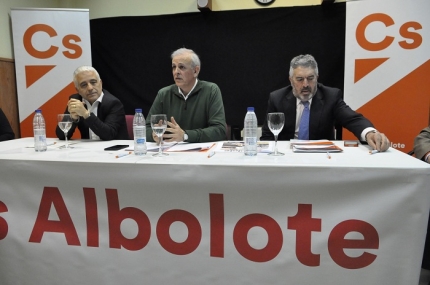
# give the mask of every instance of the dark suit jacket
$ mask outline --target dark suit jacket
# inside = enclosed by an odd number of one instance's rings
[[[89,139],[89,127],[97,135],[99,136],[101,140],[129,140],[125,117],[125,112],[122,104],[119,99],[114,96],[106,90],[103,89],[104,96],[97,109],[97,116],[91,113],[91,114],[86,120],[81,116],[78,123],[73,123],[72,127],[67,134],[69,140],[77,127],[81,134],[81,139]],[[57,125],[56,130],[56,135],[61,140],[65,139],[64,133]],[[82,101],[82,97],[78,94],[74,94],[69,97]],[[65,114],[69,114],[66,106]]]
[[[423,160],[425,155],[430,149],[430,126],[423,129],[414,140],[414,151],[416,158]],[[422,262],[422,268],[430,270],[430,219],[428,223],[426,239]]]
[[[414,152],[416,157],[420,159],[424,159],[425,154],[429,151],[430,151],[430,127],[427,127],[422,130],[421,131],[414,141]]]
[[[361,132],[368,127],[373,127],[372,123],[360,114],[354,111],[342,100],[342,91],[336,88],[326,87],[318,82],[318,89],[312,100],[310,113],[309,140],[316,140],[323,139],[334,140],[334,128],[335,124],[340,124],[351,132],[360,140]],[[296,98],[293,94],[291,85],[270,93],[268,104],[267,113],[276,112],[283,112],[285,115],[285,125],[278,137],[279,140],[287,140],[294,139],[296,120]],[[265,118],[263,127],[261,140],[274,140],[274,137],[267,125],[267,121]]]
[[[10,124],[7,118],[1,108],[0,109],[0,141],[2,141],[11,140],[15,138],[15,136]]]

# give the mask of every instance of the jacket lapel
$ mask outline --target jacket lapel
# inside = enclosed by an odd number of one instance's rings
[[[290,88],[282,102],[282,106],[281,110],[285,110],[285,124],[284,126],[285,132],[289,139],[294,138],[296,119],[296,98],[293,94]]]
[[[309,129],[309,138],[312,139],[317,136],[318,131],[320,122],[321,122],[321,117],[324,106],[324,102],[322,94],[318,88],[317,92],[313,98],[312,101],[310,116]]]

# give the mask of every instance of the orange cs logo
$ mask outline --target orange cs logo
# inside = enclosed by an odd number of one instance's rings
[[[377,22],[381,22],[387,27],[394,25],[395,21],[388,15],[381,13],[376,13],[368,16],[363,19],[358,25],[356,31],[356,38],[359,45],[364,49],[370,51],[380,51],[385,49],[389,47],[394,41],[396,37],[387,35],[382,41],[374,43],[367,40],[365,33],[367,27],[372,23]],[[399,31],[400,36],[404,39],[397,43],[404,49],[413,49],[417,48],[421,45],[423,40],[421,35],[415,31],[423,29],[421,23],[410,21],[412,22],[407,22],[400,26]]]
[[[25,33],[23,38],[24,46],[27,52],[32,56],[36,58],[42,59],[46,59],[51,57],[55,55],[58,51],[59,47],[51,45],[47,50],[42,51],[35,49],[32,43],[32,38],[35,33],[39,32],[43,32],[49,35],[51,38],[57,36],[57,32],[53,28],[48,25],[42,24],[35,24],[27,29]],[[64,56],[70,59],[75,59],[79,58],[82,54],[82,48],[75,43],[82,41],[77,35],[70,34],[65,36],[62,40],[62,44],[67,50],[62,52]]]

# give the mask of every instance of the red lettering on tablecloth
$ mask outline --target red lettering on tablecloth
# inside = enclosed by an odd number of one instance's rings
[[[135,251],[144,248],[147,244],[149,242],[151,230],[150,220],[144,212],[139,209],[132,207],[126,207],[120,210],[117,191],[116,189],[106,189],[106,193],[108,209],[109,237],[109,244],[111,248],[121,248],[121,246],[129,250]],[[121,231],[121,222],[126,219],[130,219],[135,221],[138,228],[138,232],[135,238],[129,239],[124,236]]]
[[[38,213],[29,241],[30,242],[40,243],[43,235],[46,232],[55,232],[64,234],[68,245],[80,245],[77,233],[60,191],[57,187],[44,187]],[[59,218],[58,221],[49,220],[49,216],[51,207],[53,205]]]
[[[328,247],[329,253],[333,260],[335,262],[340,266],[349,269],[359,269],[370,265],[375,260],[377,256],[368,252],[364,252],[361,256],[355,257],[351,257],[345,254],[344,249],[379,249],[379,237],[375,228],[370,224],[366,222],[358,220],[348,220],[342,222],[335,226],[330,234],[328,241]],[[347,239],[343,238],[350,232],[357,232],[363,235],[364,239],[359,240]]]
[[[202,235],[202,232],[200,224],[196,217],[187,211],[175,209],[165,212],[159,219],[157,224],[156,231],[157,237],[161,246],[167,251],[173,254],[180,255],[184,255],[188,254],[192,252],[197,248],[200,243]],[[172,239],[169,232],[170,226],[175,222],[182,222],[187,226],[188,230],[188,236],[185,241],[181,242],[177,242]]]
[[[7,236],[8,230],[8,224],[6,220],[4,218],[0,217],[0,240],[2,240]],[[4,203],[0,201],[0,213],[8,212],[8,208],[7,207]]]
[[[256,262],[266,262],[271,260],[277,256],[282,248],[283,240],[282,230],[277,222],[272,218],[266,215],[260,214],[252,214],[245,216],[239,220],[234,229],[233,236],[233,240],[236,248],[241,255],[247,259]],[[261,227],[267,232],[268,238],[267,245],[261,249],[256,249],[250,246],[248,240],[248,231],[254,227]]]
[[[309,266],[320,266],[320,255],[311,252],[311,238],[312,232],[321,232],[321,219],[312,218],[312,204],[298,204],[298,210],[296,216],[288,217],[288,229],[296,230],[296,255],[299,261],[303,264]]]
[[[374,262],[378,255],[363,250],[368,249],[379,249],[379,236],[377,230],[370,224],[364,221],[356,220],[345,220],[336,225],[329,234],[328,241],[328,251],[333,261],[341,267],[349,269],[359,269],[368,266]],[[232,240],[235,248],[239,254],[249,261],[258,262],[267,262],[277,257],[284,245],[284,239],[281,227],[275,219],[267,215],[259,213],[252,213],[241,217],[233,227]],[[146,213],[136,207],[128,207],[120,208],[117,189],[104,189],[106,194],[109,244],[110,248],[124,248],[131,251],[136,251],[142,249],[149,243],[151,235],[151,222]],[[169,253],[179,255],[191,254],[200,246],[202,239],[202,228],[199,219],[190,212],[180,209],[175,209],[164,212],[159,218],[156,225],[156,234],[159,244]],[[29,241],[40,243],[45,232],[63,233],[69,245],[80,245],[76,230],[59,189],[55,187],[44,187],[38,213]],[[322,219],[312,217],[312,204],[298,204],[297,215],[287,217],[287,229],[296,231],[295,245],[296,255],[299,262],[307,266],[320,266],[320,254],[312,253],[312,235],[321,232]],[[225,228],[224,213],[224,194],[209,194],[210,233],[209,240],[210,256],[224,258]],[[83,192],[85,203],[85,216],[87,228],[87,245],[93,247],[99,247],[99,216],[95,189],[84,187]],[[267,244],[262,248],[256,248],[251,245],[248,239],[249,231],[255,227],[262,228],[267,234]],[[184,223],[189,235],[181,242],[173,240],[171,233],[171,225],[176,222]],[[137,235],[133,238],[126,238],[121,231],[121,223],[127,219],[134,221],[137,227]],[[8,226],[6,220],[0,217],[0,240],[7,236]],[[354,250],[362,250],[361,255],[350,256],[345,253],[345,249]],[[354,239],[344,237],[353,232],[361,234],[364,238]],[[51,208],[55,209],[58,220],[49,220]],[[8,211],[6,205],[0,201],[0,213]]]
[[[88,188],[84,187],[83,190],[85,201],[85,208],[87,228],[87,245],[91,247],[99,247],[99,232],[98,221],[97,202],[94,188]]]
[[[210,256],[217,257],[224,257],[224,194],[209,194],[210,212]]]

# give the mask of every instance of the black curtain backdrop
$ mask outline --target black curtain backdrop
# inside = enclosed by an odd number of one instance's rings
[[[289,84],[288,75],[290,60],[296,55],[309,53],[315,57],[319,65],[319,82],[326,85],[343,89],[344,75],[344,60],[346,3],[330,5],[246,10],[200,13],[189,13],[169,15],[104,18],[90,21],[93,66],[98,70],[103,81],[103,87],[110,91],[124,103],[126,114],[134,114],[134,108],[142,108],[146,116],[159,89],[174,83],[171,71],[171,53],[181,47],[193,49],[200,57],[202,64],[199,79],[217,83],[222,91],[227,123],[238,129],[243,127],[243,120],[248,106],[255,106],[259,125],[264,123],[269,93]]]

